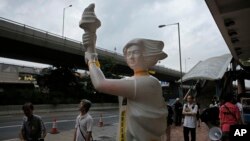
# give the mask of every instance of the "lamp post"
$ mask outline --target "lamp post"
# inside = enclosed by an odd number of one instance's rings
[[[180,35],[180,24],[178,23],[174,23],[170,24],[166,24],[168,25],[162,24],[164,25],[160,25],[157,27],[162,28],[168,26],[177,25],[178,29],[178,36],[179,50],[179,55],[180,69],[180,89],[181,93],[180,91],[179,96],[182,100],[183,95],[181,94],[183,93],[182,88],[182,63],[181,54],[181,50]]]
[[[64,25],[65,13],[65,9],[73,6],[71,5],[68,6],[63,8],[63,20],[62,33],[62,37],[64,37]]]

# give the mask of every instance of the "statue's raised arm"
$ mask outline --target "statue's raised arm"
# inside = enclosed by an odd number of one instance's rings
[[[94,4],[90,4],[87,8],[85,8],[81,19],[79,23],[79,25],[85,32],[82,37],[83,45],[86,49],[85,56],[85,61],[88,65],[91,79],[93,85],[97,91],[118,96],[131,97],[133,89],[133,87],[134,87],[130,81],[128,81],[117,79],[118,80],[110,79],[106,79],[103,73],[100,68],[100,64],[98,59],[98,55],[96,51],[96,38],[97,38],[96,34],[96,30],[101,26],[101,22],[100,21],[96,16],[94,10],[95,6]],[[123,90],[126,89],[125,91]]]

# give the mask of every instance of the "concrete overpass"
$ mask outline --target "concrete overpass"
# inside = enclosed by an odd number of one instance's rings
[[[238,93],[244,93],[246,92],[245,83],[245,79],[250,81],[250,25],[250,17],[249,19],[250,11],[250,1],[248,0],[206,0],[207,5],[221,33],[234,59],[233,65],[232,66],[235,73],[234,73],[237,80],[238,85]],[[240,65],[242,69],[238,70],[236,66]]]
[[[84,53],[85,49],[81,42],[64,37],[45,31],[13,21],[0,17],[0,40],[1,44],[0,52],[0,56],[3,57],[41,63],[55,65],[75,67],[81,69],[88,69],[84,61]],[[123,74],[132,75],[132,71],[127,65],[124,59],[123,55],[103,49],[97,47],[97,53],[98,51],[100,61],[106,60],[110,58],[114,60],[115,66],[113,69],[114,73],[119,73]],[[163,81],[168,81],[174,82],[180,78],[180,72],[175,70],[159,66],[155,66],[150,69],[156,72],[154,76]]]
[[[230,51],[237,64],[241,66],[244,70],[250,71],[250,17],[249,19],[250,11],[250,1],[246,0],[206,0],[207,5],[225,41],[228,46],[228,48]]]

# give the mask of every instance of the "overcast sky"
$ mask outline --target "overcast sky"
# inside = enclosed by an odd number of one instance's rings
[[[225,43],[209,10],[204,0],[1,0],[0,9],[0,13],[1,17],[53,33],[60,35],[62,35],[63,13],[63,9],[72,3],[73,6],[65,9],[65,20],[64,33],[66,37],[81,41],[81,38],[84,31],[79,28],[79,23],[83,10],[91,3],[95,3],[95,13],[102,23],[101,27],[97,31],[97,46],[112,51],[116,48],[117,53],[122,53],[123,46],[130,40],[134,38],[144,38],[160,40],[164,41],[165,45],[164,50],[169,56],[165,60],[161,61],[160,65],[180,71],[178,37],[178,29],[176,24],[162,28],[158,28],[158,25],[165,24],[180,23],[180,33],[183,71],[187,71],[201,60],[229,53],[228,47]],[[18,62],[0,58],[0,62],[10,63],[18,63]]]

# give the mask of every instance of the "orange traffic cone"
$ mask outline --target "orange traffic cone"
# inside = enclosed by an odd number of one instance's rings
[[[99,125],[99,127],[103,127],[102,114],[100,114]]]
[[[60,132],[57,130],[56,123],[56,119],[54,118],[51,131],[50,133],[52,134],[56,134]]]

